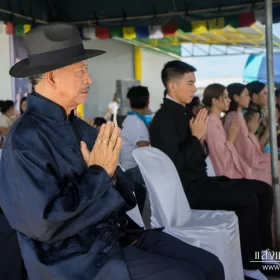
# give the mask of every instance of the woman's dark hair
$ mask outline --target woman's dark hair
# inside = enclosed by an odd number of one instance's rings
[[[23,102],[25,102],[27,99],[27,97],[22,97],[20,101],[20,113],[22,114],[25,112],[22,110],[22,106]]]
[[[105,119],[101,117],[96,117],[94,120],[94,125],[96,125],[98,127],[102,126],[101,125],[106,123],[107,122],[106,119]]]
[[[228,93],[231,100],[230,106],[228,112],[235,111],[237,111],[238,107],[238,103],[235,101],[234,97],[235,95],[240,96],[242,92],[243,92],[246,87],[244,84],[238,83],[232,83],[234,84],[230,84],[227,88]]]
[[[247,84],[246,87],[248,89],[250,97],[252,98],[253,94],[258,94],[267,86],[263,83],[258,81],[254,81],[252,82]]]
[[[213,97],[214,98],[218,100],[222,95],[223,97],[224,90],[225,92],[226,87],[220,84],[216,83],[214,84],[208,85],[204,91],[203,96],[203,101],[202,101],[204,106],[208,108],[211,108],[212,104]]]
[[[11,108],[15,106],[15,103],[11,100],[7,100],[5,101],[0,101],[0,110],[2,114],[4,114]]]

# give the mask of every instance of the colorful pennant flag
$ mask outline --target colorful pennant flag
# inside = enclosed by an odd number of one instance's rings
[[[123,27],[123,37],[126,39],[135,39],[136,37],[136,32],[134,28],[135,27]]]
[[[110,38],[117,37],[123,37],[122,29],[120,28],[110,28]]]
[[[164,38],[164,34],[163,34],[161,26],[149,26],[149,38],[152,39],[159,39]]]
[[[239,27],[248,27],[255,23],[255,17],[254,12],[246,12],[248,13],[244,13],[240,14],[239,19]]]
[[[6,34],[10,35],[14,34],[14,24],[10,22],[5,22],[5,30]]]
[[[145,38],[149,38],[149,29],[146,25],[146,28],[145,26],[143,27],[136,27],[135,29],[137,37],[138,38],[140,39]]]
[[[177,28],[179,29],[183,32],[185,33],[189,33],[192,32],[192,26],[191,22],[187,22],[183,25],[181,25]]]
[[[255,18],[255,20],[261,23],[261,24],[265,24],[265,10],[263,9],[259,10],[258,10],[254,12]]]
[[[273,23],[279,23],[280,21],[280,6],[275,6],[277,7],[273,8]]]
[[[23,36],[24,34],[24,29],[22,24],[16,24],[15,27],[15,34],[18,36]]]
[[[239,26],[239,17],[234,15],[235,16],[231,16],[225,17],[225,26],[230,26],[234,28],[238,28]]]
[[[162,31],[165,36],[172,36],[176,34],[177,30],[177,26],[174,24],[167,24],[162,26]]]
[[[24,33],[25,33],[29,32],[31,29],[31,25],[29,24],[25,24],[23,25]]]
[[[218,17],[220,18],[212,19],[208,20],[208,26],[210,31],[221,29],[223,29],[225,26],[225,19],[222,17]]]
[[[100,39],[109,39],[110,37],[110,32],[109,28],[101,27],[97,27],[96,30],[96,37]]]
[[[192,22],[192,29],[193,33],[195,33],[199,34],[204,33],[208,31],[207,25],[207,21],[196,21]]]
[[[96,32],[95,28],[91,27],[85,27],[83,30],[83,37],[87,39],[96,39]]]

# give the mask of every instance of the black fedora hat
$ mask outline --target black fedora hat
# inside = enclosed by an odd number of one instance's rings
[[[74,25],[66,23],[51,23],[51,24],[39,26],[25,34],[25,42],[28,58],[25,59],[17,63],[11,68],[9,72],[11,76],[18,78],[28,77],[46,73],[65,66],[100,55],[105,53],[105,51],[99,50],[85,50],[78,29]]]

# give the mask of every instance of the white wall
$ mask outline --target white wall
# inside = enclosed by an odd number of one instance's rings
[[[107,53],[98,57],[89,60],[89,72],[93,81],[87,101],[84,105],[85,117],[90,117],[103,116],[107,109],[107,107],[113,96],[116,90],[116,80],[121,79],[127,80],[128,79],[134,79],[134,50],[132,45],[127,44],[114,40],[109,39],[107,40],[102,40],[94,39],[96,40],[84,41],[85,48],[89,48],[105,50]]]
[[[9,39],[10,41],[10,36],[6,34],[5,33],[4,29],[4,25],[1,21],[0,24],[0,85],[1,83],[0,90],[0,100],[3,100],[12,99],[12,80],[9,74],[10,66],[10,44]]]
[[[162,102],[163,101],[164,87],[161,80],[161,71],[163,68],[165,63],[169,61],[176,59],[167,55],[147,50],[142,50],[142,85],[148,87],[150,94],[150,108],[153,112],[159,109]]]

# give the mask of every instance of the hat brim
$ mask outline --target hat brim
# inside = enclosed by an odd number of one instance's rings
[[[83,55],[71,58],[57,63],[58,64],[46,65],[37,65],[35,66],[30,64],[28,58],[24,59],[17,63],[10,69],[9,73],[12,77],[17,78],[23,78],[30,77],[42,74],[61,68],[81,61],[104,54],[107,52],[100,50],[85,50],[85,52]]]

